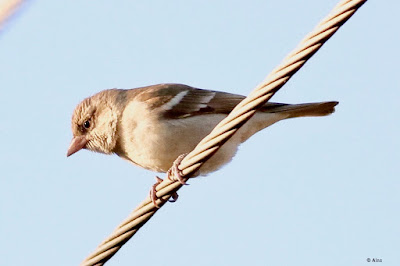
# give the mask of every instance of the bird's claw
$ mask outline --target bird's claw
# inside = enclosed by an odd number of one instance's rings
[[[156,187],[164,180],[156,176],[156,182],[152,187],[150,190],[149,196],[153,203],[156,207],[156,208],[160,208],[161,206],[158,205],[157,201],[159,198],[156,194],[157,192]],[[172,199],[167,201],[172,202],[178,201],[177,200],[179,196],[176,191],[171,195]]]
[[[183,185],[188,185],[183,177],[183,173],[182,172],[178,167],[179,165],[185,157],[186,157],[187,153],[185,154],[181,154],[173,163],[172,167],[168,170],[167,174],[167,178],[172,181],[178,180],[176,181],[180,182]]]
[[[157,176],[155,177],[156,179],[156,183],[152,185],[151,190],[150,188],[150,193],[149,193],[150,198],[155,206],[158,208],[160,208],[160,207],[157,203],[157,199],[159,199],[156,194],[156,188],[163,180]]]
[[[174,203],[172,202],[176,202],[178,200],[179,196],[177,193],[178,192],[174,192],[171,196],[173,198],[168,200],[168,201]]]

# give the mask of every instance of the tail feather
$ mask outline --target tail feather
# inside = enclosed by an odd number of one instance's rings
[[[336,101],[329,102],[308,103],[300,104],[288,104],[272,103],[268,103],[260,109],[261,112],[276,113],[285,113],[289,116],[286,118],[291,118],[309,116],[325,116],[331,114],[335,111],[335,106],[339,103]]]

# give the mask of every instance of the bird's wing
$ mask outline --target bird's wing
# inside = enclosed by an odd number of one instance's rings
[[[160,84],[151,86],[135,89],[135,94],[139,101],[146,102],[148,107],[158,112],[160,116],[167,118],[173,119],[189,117],[207,114],[229,114],[237,104],[245,98],[245,96],[223,92],[199,89],[180,84]],[[337,102],[311,103],[294,105],[281,103],[268,102],[258,111],[269,113],[287,113],[289,117],[306,116],[313,116],[326,115],[332,113]]]
[[[145,102],[153,110],[157,110],[164,117],[173,119],[208,114],[228,114],[239,102],[245,98],[244,96],[222,92],[194,88],[186,85],[178,84],[162,84],[138,89],[138,90],[143,90],[137,94],[138,100]]]

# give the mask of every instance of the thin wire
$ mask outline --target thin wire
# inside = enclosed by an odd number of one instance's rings
[[[6,21],[14,14],[17,9],[22,3],[24,1],[20,0],[8,0],[6,1],[1,1],[0,4],[0,31],[2,30]]]

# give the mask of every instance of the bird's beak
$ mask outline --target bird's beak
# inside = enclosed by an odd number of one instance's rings
[[[86,145],[88,141],[86,137],[84,136],[75,136],[72,140],[67,152],[67,157],[68,157],[73,154],[84,148],[85,148]]]

